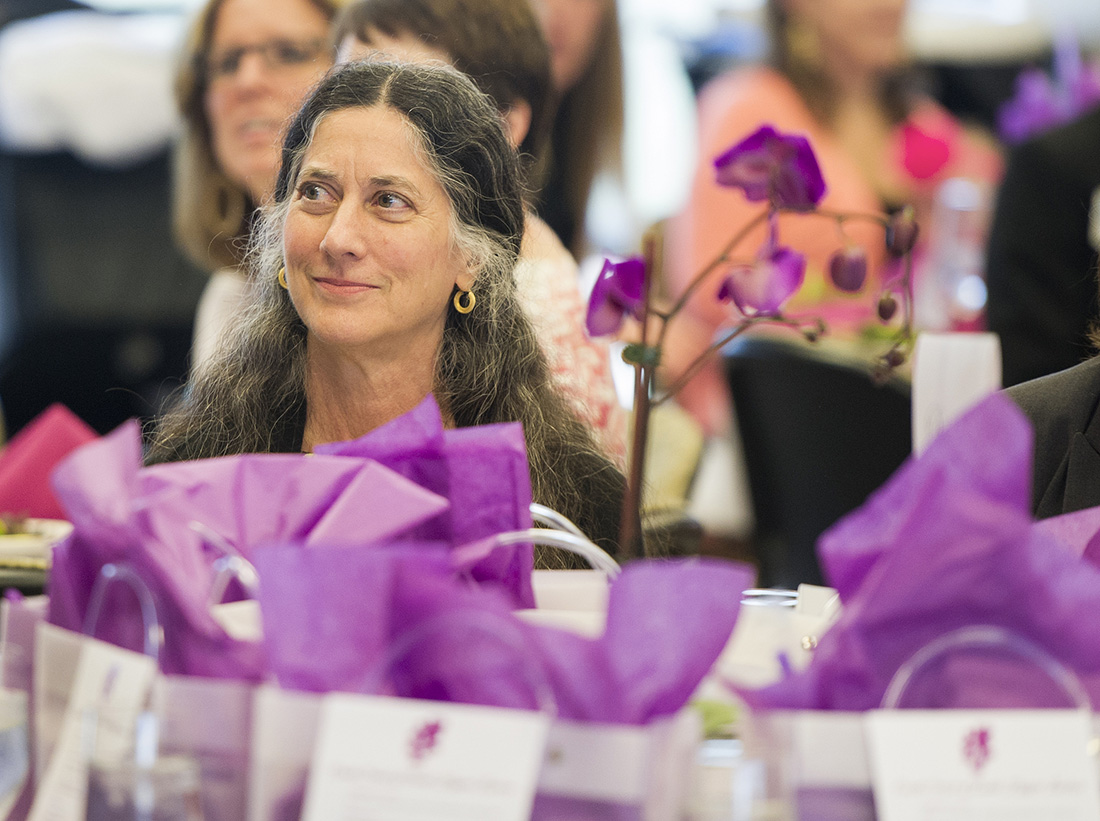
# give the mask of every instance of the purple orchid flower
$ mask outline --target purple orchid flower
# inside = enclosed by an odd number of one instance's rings
[[[1058,92],[1048,76],[1040,69],[1025,69],[1017,78],[1015,95],[1002,106],[998,114],[998,123],[1001,134],[1008,142],[1019,142],[1030,136],[1055,126],[1066,119],[1066,113]]]
[[[824,195],[826,188],[816,157],[807,139],[801,135],[780,133],[769,125],[764,125],[715,159],[717,182],[722,185],[742,189],[747,199],[752,202],[769,201],[774,208],[783,208],[807,212],[816,206]]]
[[[644,319],[643,293],[646,274],[645,263],[641,257],[631,257],[617,263],[607,259],[591,291],[586,319],[586,328],[590,338],[614,334],[620,329],[627,313],[640,321]]]
[[[1085,62],[1082,58],[1078,42],[1073,32],[1064,30],[1056,39],[1054,58],[1054,74],[1063,93],[1067,118],[1075,117],[1100,102],[1100,65],[1094,62]]]
[[[1071,104],[1075,111],[1083,113],[1100,102],[1100,64],[1091,63],[1083,66],[1069,89]]]
[[[722,301],[733,301],[742,314],[751,317],[777,313],[782,305],[798,290],[804,279],[806,263],[805,257],[789,248],[768,243],[765,247],[764,252],[754,263],[737,265],[732,268],[719,289],[718,298]]]
[[[1082,61],[1078,43],[1072,33],[1064,33],[1056,39],[1055,47],[1053,79],[1041,70],[1033,68],[1023,70],[1017,78],[1015,95],[998,111],[998,124],[1002,137],[1010,143],[1016,143],[1073,119],[1100,102],[1100,64]]]

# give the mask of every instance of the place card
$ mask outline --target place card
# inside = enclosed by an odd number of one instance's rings
[[[0,818],[8,818],[20,796],[29,773],[28,696],[26,692],[0,688]]]
[[[407,699],[334,694],[326,696],[321,713],[321,723],[306,794],[303,821],[339,821],[368,818],[378,821],[448,821],[455,819],[486,821],[527,821],[530,815],[550,720],[542,713]]]
[[[970,821],[976,818],[1011,819],[1015,821],[1097,821],[1100,817],[1100,780],[1097,768],[1096,745],[1088,713],[1074,710],[893,710],[868,713],[866,728],[878,821]]]

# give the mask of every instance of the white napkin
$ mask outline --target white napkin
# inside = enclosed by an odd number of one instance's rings
[[[993,333],[921,333],[918,337],[914,356],[912,406],[912,436],[914,453],[920,453],[939,431],[984,397],[1000,389],[1002,380],[999,338]]]

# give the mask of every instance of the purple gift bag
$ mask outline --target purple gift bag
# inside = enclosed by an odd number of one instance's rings
[[[450,511],[425,524],[414,536],[425,539],[446,541],[457,547],[498,534],[531,528],[531,485],[522,428],[519,423],[494,424],[445,431],[437,403],[431,395],[408,413],[356,440],[319,446],[316,452],[370,458],[450,500]],[[473,579],[500,587],[512,597],[516,607],[534,607],[534,597],[530,579],[533,568],[533,548],[527,544],[493,552],[470,568]]]

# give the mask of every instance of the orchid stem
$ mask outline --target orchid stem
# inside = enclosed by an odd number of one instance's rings
[[[621,553],[625,559],[638,558],[645,554],[641,530],[641,512],[649,413],[651,406],[652,368],[641,364],[635,364],[634,425],[628,479],[620,522],[619,547]],[[643,238],[643,252],[646,262],[646,271],[650,273],[643,281],[643,318],[649,316],[652,282],[658,281],[661,250],[656,229],[650,229]],[[644,320],[641,324],[641,347],[648,348],[648,322]]]
[[[888,224],[888,219],[881,214],[857,212],[840,212],[823,209],[815,209],[814,211],[806,212],[797,212],[809,216],[818,216],[825,217],[842,222],[853,220],[860,220],[875,223],[885,228]]]
[[[769,216],[771,210],[764,210],[743,226],[741,230],[731,238],[715,258],[693,278],[671,309],[666,312],[669,317],[676,315],[683,307],[694,293],[701,285],[708,275],[727,260],[730,253],[752,230]],[[664,327],[658,340],[658,346],[663,342]]]
[[[732,250],[744,240],[750,232],[771,215],[772,209],[765,209],[743,226],[726,244],[707,266],[702,269],[691,281],[669,311],[654,314],[667,321],[679,312],[711,272],[727,261]],[[775,213],[796,213],[808,216],[820,216],[839,221],[860,220],[871,222],[885,227],[889,221],[879,214],[856,212],[840,212],[818,209],[806,212],[788,208],[775,209]],[[663,325],[657,344],[659,348],[663,344],[665,332]]]
[[[672,398],[688,383],[711,357],[716,352],[752,326],[762,324],[773,324],[786,326],[800,331],[806,320],[791,318],[776,314],[765,316],[744,318],[732,331],[711,345],[695,358],[672,384],[650,403],[654,406],[658,406]],[[820,333],[820,321],[814,321]]]
[[[904,267],[904,276],[906,292],[905,295],[906,303],[905,308],[903,332],[906,339],[911,338],[911,332],[913,320],[914,306],[914,289],[912,273],[912,255],[910,251],[905,254]]]

